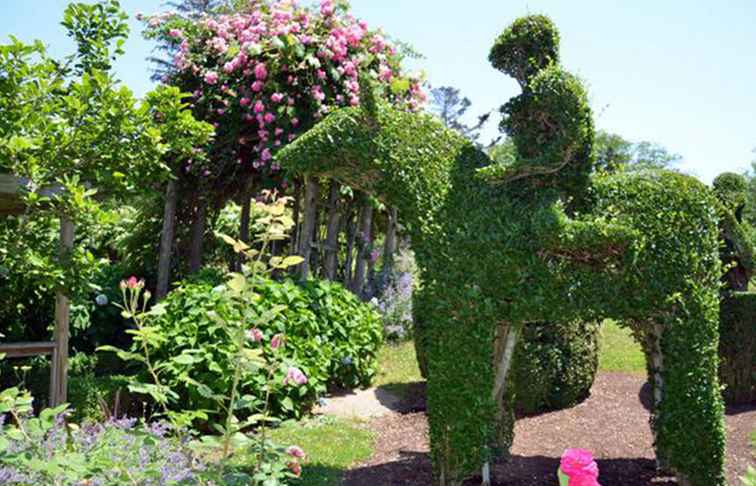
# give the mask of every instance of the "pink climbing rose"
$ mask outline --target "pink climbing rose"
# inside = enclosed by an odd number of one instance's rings
[[[216,84],[218,80],[218,74],[213,71],[209,71],[205,74],[204,79],[207,84],[212,85]]]
[[[598,466],[593,457],[591,452],[584,449],[572,448],[566,450],[562,456],[558,473],[561,486],[601,486],[597,479],[599,474]]]

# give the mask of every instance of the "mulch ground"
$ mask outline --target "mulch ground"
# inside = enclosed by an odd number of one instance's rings
[[[602,373],[597,376],[590,398],[571,409],[518,419],[511,461],[493,466],[494,484],[498,486],[526,486],[557,485],[556,472],[562,452],[569,447],[581,447],[593,451],[600,469],[600,481],[605,486],[631,486],[676,484],[675,479],[656,473],[651,435],[648,424],[650,396],[643,376],[620,373]],[[430,485],[431,471],[422,385],[418,385],[418,391],[402,410],[371,420],[370,427],[376,434],[376,448],[372,457],[346,473],[343,484],[350,486],[383,485]],[[756,406],[727,409],[728,451],[727,473],[730,484],[736,486],[740,484],[738,477],[744,473],[749,463],[756,463],[750,447],[750,433],[756,429]]]

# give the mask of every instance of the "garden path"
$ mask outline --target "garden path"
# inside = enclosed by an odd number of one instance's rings
[[[315,414],[330,415],[345,418],[370,419],[383,416],[399,410],[402,403],[402,398],[380,387],[375,387],[363,390],[351,390],[338,392],[327,398],[323,404],[316,408]]]

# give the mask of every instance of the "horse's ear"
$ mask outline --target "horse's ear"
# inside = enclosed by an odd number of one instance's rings
[[[527,85],[530,79],[543,69],[554,63],[559,63],[559,45],[560,39],[558,30],[551,19],[542,15],[530,15],[516,20],[497,38],[489,54],[489,60],[495,68],[516,79],[523,87]]]

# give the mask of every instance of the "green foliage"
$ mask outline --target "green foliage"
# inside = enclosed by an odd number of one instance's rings
[[[595,323],[573,322],[571,323],[536,323],[525,327],[515,355],[512,373],[516,398],[515,405],[518,410],[524,413],[533,413],[550,410],[556,410],[571,407],[588,396],[597,370],[598,362],[598,345],[599,325]]]
[[[69,36],[76,42],[78,51],[75,66],[79,72],[90,72],[96,70],[109,71],[112,63],[119,55],[124,54],[123,45],[128,37],[129,29],[126,21],[128,17],[121,9],[118,0],[105,0],[95,4],[77,3],[70,3],[64,13],[62,24],[67,30]],[[115,40],[115,49],[110,45]]]
[[[517,80],[523,87],[528,84],[532,77],[548,66],[559,62],[559,47],[560,39],[558,31],[551,19],[542,15],[532,15],[518,19],[497,38],[489,55],[489,60],[494,67]]]
[[[615,171],[622,167],[629,169],[647,169],[652,168],[659,169],[668,168],[672,164],[680,160],[681,156],[669,152],[662,146],[649,142],[631,143],[619,135],[603,131],[598,131],[595,138],[594,149],[595,166],[599,170],[610,172]]]
[[[271,406],[274,414],[282,416],[301,416],[329,383],[349,387],[369,384],[375,372],[375,357],[382,337],[380,319],[375,312],[338,284],[324,281],[311,281],[300,285],[290,280],[279,282],[265,278],[256,284],[256,290],[263,298],[250,304],[258,314],[276,311],[276,318],[261,328],[268,342],[275,334],[284,334],[288,340],[283,356],[297,363],[309,380],[307,384],[295,389],[279,386],[271,395]],[[152,324],[166,340],[153,352],[156,360],[174,362],[166,371],[166,379],[181,397],[181,406],[188,408],[209,409],[212,402],[190,383],[181,378],[187,374],[199,382],[206,383],[217,392],[225,388],[232,377],[234,344],[223,333],[223,325],[232,325],[246,330],[250,325],[243,319],[240,307],[234,303],[228,291],[213,280],[203,282],[195,278],[193,283],[181,285],[163,301],[161,313]],[[241,391],[258,405],[264,400],[265,376],[249,372],[241,378]],[[287,370],[281,368],[274,376],[274,383],[281,383]],[[175,359],[189,352],[194,355],[193,361],[184,363]],[[228,324],[218,323],[218,315]]]
[[[720,378],[724,387],[723,394],[727,403],[732,404],[750,403],[756,399],[756,293],[744,292],[734,292],[724,297],[720,310],[720,340],[719,344],[720,358]]]
[[[717,377],[717,319],[720,270],[716,201],[709,189],[695,179],[667,171],[636,171],[591,177],[593,124],[585,90],[577,79],[556,64],[556,30],[540,16],[519,20],[494,50],[496,63],[523,84],[523,94],[506,104],[503,125],[513,139],[518,155],[510,165],[496,164],[465,140],[425,116],[403,113],[380,104],[373,110],[339,109],[277,155],[282,166],[299,173],[330,177],[374,194],[398,208],[412,240],[423,284],[414,301],[416,345],[420,364],[427,368],[429,428],[435,481],[443,485],[459,484],[511,443],[513,429],[511,376],[505,375],[508,343],[529,322],[597,321],[611,317],[632,328],[653,364],[663,357],[661,369],[648,365],[648,372],[664,387],[652,421],[659,459],[694,486],[724,485],[724,410]]]
[[[719,175],[714,179],[713,184],[714,191],[720,201],[724,204],[731,210],[737,213],[741,212],[746,203],[746,198],[748,186],[746,178],[742,175],[729,172],[726,172]]]

